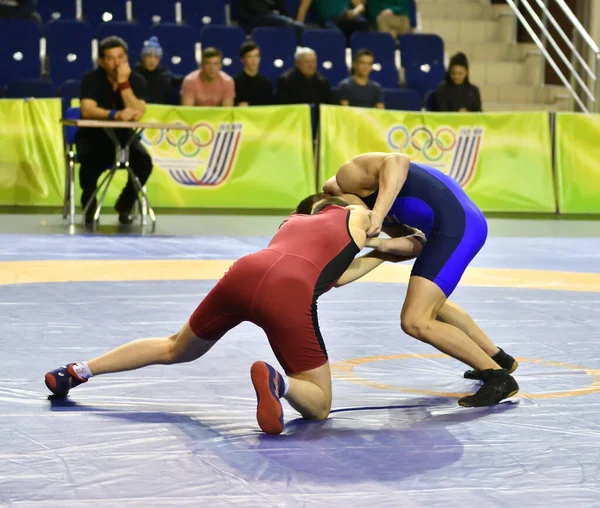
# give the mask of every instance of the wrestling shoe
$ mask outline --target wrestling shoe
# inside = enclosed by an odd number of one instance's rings
[[[252,383],[256,392],[257,400],[257,410],[256,415],[259,426],[265,433],[272,434],[280,434],[283,430],[283,411],[280,399],[280,394],[284,393],[285,387],[283,379],[277,371],[270,365],[262,361],[258,361],[253,364],[250,371]]]
[[[87,382],[87,379],[84,379],[78,376],[73,369],[74,362],[51,371],[45,375],[45,383],[49,390],[56,396],[63,397],[69,393],[69,390],[83,383]]]
[[[460,398],[458,404],[464,407],[477,407],[494,405],[505,399],[513,396],[519,391],[519,387],[515,379],[504,369],[495,370],[491,369],[480,371],[480,378],[483,382],[483,384],[476,393]]]
[[[514,372],[518,368],[519,364],[517,360],[503,351],[500,347],[499,352],[491,357],[501,368],[507,370],[509,374]],[[464,374],[464,378],[477,380],[481,380],[480,371],[476,370],[467,370]]]

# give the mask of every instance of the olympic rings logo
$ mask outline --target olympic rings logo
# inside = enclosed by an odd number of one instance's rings
[[[447,127],[441,127],[434,132],[426,127],[422,126],[417,127],[410,131],[403,125],[398,125],[391,128],[388,133],[387,140],[389,146],[393,149],[414,156],[416,152],[424,157],[427,161],[434,162],[439,161],[446,153],[450,152],[455,148],[457,141],[456,133],[451,129]]]
[[[213,142],[215,138],[215,132],[213,128],[209,123],[201,122],[194,125],[191,131],[186,131],[183,133],[166,129],[148,129],[143,132],[140,140],[146,145],[153,148],[154,154],[162,158],[172,157],[178,155],[185,158],[193,158],[197,156],[203,148],[210,146]]]

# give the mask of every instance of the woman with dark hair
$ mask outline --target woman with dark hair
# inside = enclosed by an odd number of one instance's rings
[[[480,93],[478,87],[470,83],[468,75],[469,66],[467,58],[464,53],[459,52],[451,57],[450,62],[445,81],[443,81],[433,93],[432,107],[434,111],[461,112],[482,112]]]

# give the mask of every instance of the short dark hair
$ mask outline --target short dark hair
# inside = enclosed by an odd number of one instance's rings
[[[345,207],[349,205],[349,203],[343,199],[337,196],[328,196],[318,202],[311,210],[311,214],[316,214],[318,213],[328,206],[333,205],[342,206],[340,207]]]
[[[223,56],[222,52],[218,49],[214,47],[209,47],[205,49],[204,48],[202,55],[202,62],[205,59],[216,57],[220,57],[222,61]]]
[[[318,193],[316,194],[312,194],[305,198],[299,203],[294,212],[296,214],[303,214],[307,215],[311,214],[312,208],[314,204],[318,201],[327,197],[328,195],[324,193]]]
[[[353,58],[353,62],[358,62],[359,58],[363,56],[369,56],[373,58],[374,58],[374,53],[369,49],[361,48],[363,49],[360,49],[355,53]]]
[[[258,44],[252,40],[248,40],[243,43],[240,48],[239,54],[240,58],[242,58],[248,53],[252,51],[257,49],[260,50],[260,48]]]
[[[105,38],[99,43],[98,50],[98,54],[100,58],[104,58],[104,51],[115,48],[123,48],[128,55],[128,46],[126,42],[122,38],[115,36],[110,36]]]

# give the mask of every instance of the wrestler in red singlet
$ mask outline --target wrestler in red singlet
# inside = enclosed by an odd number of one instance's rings
[[[350,211],[340,206],[329,205],[316,215],[293,215],[284,222],[267,247],[259,252],[248,255],[236,261],[193,313],[189,321],[191,329],[198,337],[208,340],[216,340],[243,321],[249,321],[263,328],[278,360],[287,374],[311,370],[321,366],[327,362],[327,352],[319,330],[316,302],[319,296],[329,290],[347,269],[360,249],[353,240],[348,227]]]

